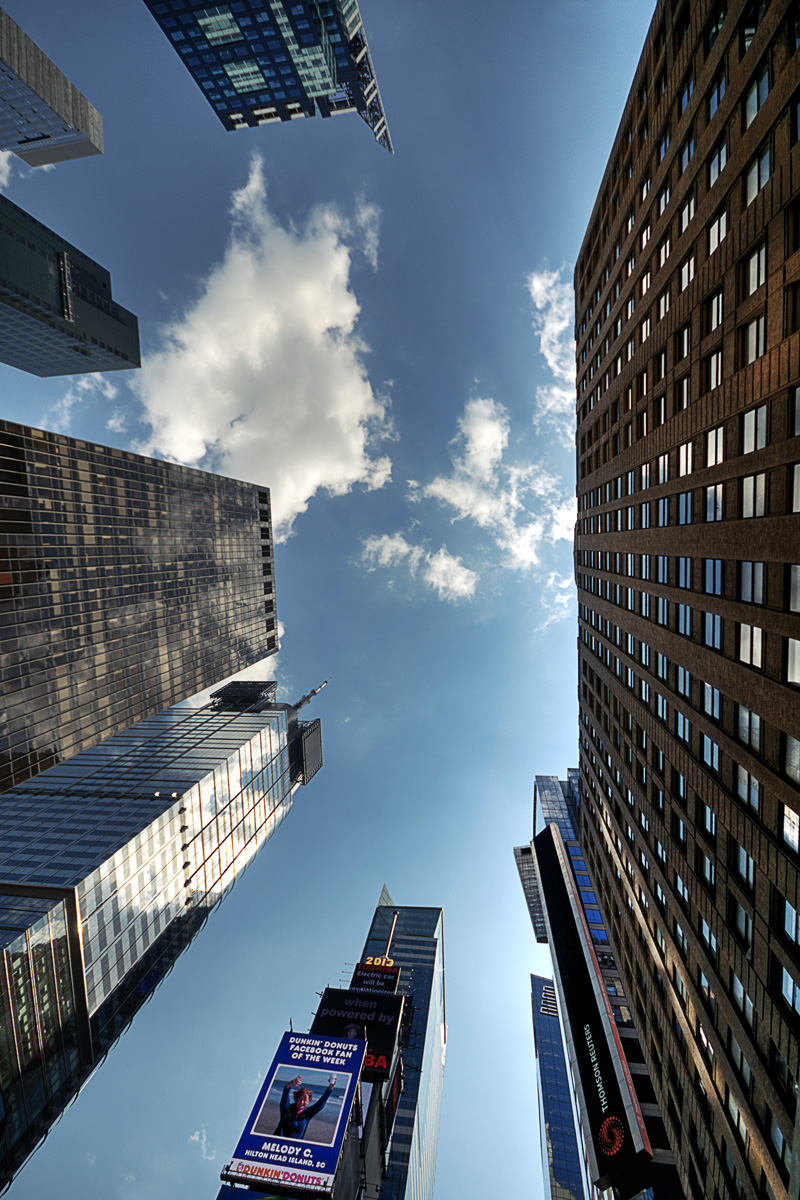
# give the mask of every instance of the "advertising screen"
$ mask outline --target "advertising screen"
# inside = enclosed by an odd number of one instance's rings
[[[547,919],[551,929],[554,964],[566,1004],[566,1014],[572,1035],[572,1046],[578,1068],[599,1179],[610,1178],[624,1196],[640,1189],[641,1174],[650,1158],[650,1145],[623,1051],[613,1023],[601,975],[567,863],[563,842],[556,826],[550,825],[533,840],[546,904]]]
[[[355,968],[350,985],[351,989],[392,993],[396,992],[399,979],[400,969],[391,965],[364,963],[358,963]]]
[[[251,1184],[263,1192],[273,1188],[282,1195],[331,1192],[365,1054],[364,1041],[286,1032],[276,1053],[231,1163],[224,1175],[226,1180]]]
[[[393,994],[326,988],[311,1027],[311,1033],[340,1037],[358,1036],[359,1030],[366,1028],[367,1049],[362,1077],[369,1080],[388,1079],[400,1028],[405,997]]]

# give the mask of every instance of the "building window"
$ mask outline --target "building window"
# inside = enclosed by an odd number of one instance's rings
[[[679,710],[676,714],[676,734],[679,739],[690,744],[691,736],[690,720]]]
[[[746,603],[763,604],[763,594],[764,566],[763,562],[755,562],[743,561],[740,565],[740,600]]]
[[[691,589],[692,585],[692,559],[681,555],[678,559],[678,586],[687,589]]]
[[[665,157],[669,147],[670,141],[670,133],[668,128],[664,130],[664,131],[660,140],[659,141],[657,151],[658,162],[661,163]],[[669,197],[669,189],[665,189],[667,196],[667,201]]]
[[[742,623],[739,626],[739,661],[760,669],[762,663],[762,628]]]
[[[761,148],[748,167],[745,176],[745,202],[747,207],[753,201],[760,190],[766,185],[770,175],[770,150],[768,141]]]
[[[680,216],[679,220],[680,228],[682,234],[687,228],[694,216],[695,210],[695,200],[693,192],[686,200],[680,210]]]
[[[669,182],[667,182],[662,189],[658,197],[658,212],[659,216],[663,215],[670,200],[670,189]],[[662,160],[659,157],[659,162]]]
[[[795,783],[800,785],[800,740],[796,739],[790,735],[786,734],[784,746],[784,760],[783,765],[786,775]]]
[[[736,791],[739,799],[757,812],[759,808],[760,786],[759,781],[740,765],[736,763]]]
[[[749,365],[765,353],[765,316],[761,314],[750,322],[740,330],[740,360],[743,365]]]
[[[766,473],[762,472],[755,475],[742,477],[742,507],[741,512],[742,518],[756,517],[765,515],[766,497]]]
[[[690,377],[687,375],[677,381],[675,385],[675,410],[680,411],[688,408],[690,401]]]
[[[723,317],[723,293],[721,289],[713,294],[706,303],[706,320],[707,332],[712,332],[721,326]]]
[[[691,637],[691,630],[692,620],[691,622],[692,611],[690,606],[685,604],[680,604],[677,606],[678,620],[678,633],[683,636],[687,637]],[[800,641],[796,645],[800,648]],[[679,673],[684,668],[679,668]],[[795,682],[791,678],[789,682]]]
[[[721,649],[722,625],[722,619],[720,615],[715,613],[705,612],[704,629],[704,644],[709,647],[716,649]]]
[[[750,3],[746,6],[740,29],[741,36],[742,56],[746,53],[753,41],[758,28],[766,13],[770,0],[750,0]]]
[[[707,594],[722,595],[722,559],[704,559],[704,589]]]
[[[769,73],[768,68],[765,64],[745,94],[743,107],[744,123],[745,128],[749,128],[768,95],[769,89]]]
[[[723,519],[723,484],[721,483],[715,485],[711,485],[706,488],[706,519],[708,522],[719,521]]]
[[[760,716],[742,704],[738,704],[737,736],[740,741],[756,751],[760,750],[761,745],[760,738]]]
[[[709,160],[708,169],[709,189],[713,187],[726,164],[727,160],[727,144],[723,139],[715,148]]]
[[[787,682],[796,686],[800,685],[800,640],[793,638],[787,638]]]
[[[714,82],[708,96],[708,117],[709,121],[713,118],[725,94],[726,88],[726,81],[724,70],[719,73]]]
[[[796,854],[800,849],[800,816],[792,810],[784,806],[783,810],[782,833],[783,840]]]
[[[719,772],[720,762],[720,754],[719,745],[706,735],[703,735],[703,762],[712,770],[717,773]]]
[[[661,320],[665,317],[669,309],[670,297],[669,289],[665,289],[667,290],[661,294],[658,300],[658,319]]]
[[[788,600],[790,612],[800,612],[800,565],[791,564],[788,568]]]
[[[688,887],[680,875],[676,873],[675,878],[675,887],[678,895],[684,904],[689,904],[689,891]]]
[[[716,958],[718,946],[716,937],[707,921],[701,917],[700,920],[700,937],[707,947],[712,958]]]
[[[789,1007],[797,1012],[800,1012],[800,987],[796,984],[787,968],[783,967],[781,979],[781,990],[782,996]]]
[[[743,415],[743,453],[747,454],[765,447],[767,443],[767,405],[761,405],[757,409],[753,409]]]
[[[692,522],[692,492],[685,492],[678,495],[678,523],[683,526]]]
[[[745,297],[752,295],[758,288],[764,284],[766,276],[765,270],[766,266],[766,245],[762,244],[748,256],[743,265],[742,278],[742,292]]]
[[[719,721],[721,708],[720,703],[720,690],[706,682],[704,685],[704,712],[715,720]]]
[[[695,150],[695,144],[693,131],[690,132],[681,147],[679,158],[680,172],[682,174],[687,170]]]
[[[724,432],[724,427],[720,425],[708,431],[707,436],[707,444],[706,465],[710,467],[720,464],[723,460]]]
[[[742,846],[736,844],[735,851],[734,865],[740,878],[747,888],[752,890],[754,886],[754,861]]]
[[[694,277],[695,271],[695,257],[693,254],[681,265],[680,276],[680,288],[681,292],[685,291]]]
[[[749,952],[752,944],[752,919],[747,911],[738,900],[732,899],[732,920],[733,928],[742,946]]]
[[[708,254],[711,255],[717,250],[721,242],[725,239],[727,230],[727,218],[726,211],[723,211],[714,218],[709,226],[708,235]]]

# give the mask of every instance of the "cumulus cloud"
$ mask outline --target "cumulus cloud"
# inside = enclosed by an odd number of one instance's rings
[[[540,350],[555,381],[537,388],[535,401],[534,426],[537,430],[552,429],[565,446],[574,445],[575,376],[575,344],[572,331],[574,317],[572,285],[565,266],[556,271],[544,269],[532,273],[528,279],[528,287],[535,311],[533,325],[539,337]]]
[[[542,542],[553,542],[571,537],[574,503],[566,492],[562,481],[540,464],[508,460],[510,421],[506,408],[490,398],[474,398],[468,402],[458,423],[459,431],[451,446],[452,471],[447,475],[440,475],[427,484],[409,480],[409,499],[418,502],[425,498],[435,499],[452,512],[451,521],[467,520],[488,533],[503,555],[502,565],[517,570],[539,565]]]
[[[400,532],[392,534],[370,536],[362,542],[362,560],[371,572],[379,567],[390,569],[401,564],[406,566],[411,575],[415,576],[419,570],[421,578],[427,586],[436,591],[440,599],[450,602],[473,598],[479,579],[478,573],[465,566],[460,556],[453,556],[444,545],[433,553],[422,546],[414,545]]]
[[[361,200],[351,222],[331,207],[316,208],[301,228],[281,225],[268,206],[261,159],[254,158],[246,185],[232,195],[230,236],[222,261],[210,271],[193,303],[162,331],[162,347],[145,357],[142,369],[130,383],[142,401],[152,432],[138,450],[271,486],[276,535],[281,541],[291,534],[293,522],[319,490],[342,496],[359,484],[368,489],[382,488],[391,478],[391,461],[380,447],[392,433],[387,399],[371,386],[365,363],[368,348],[357,333],[359,306],[349,281],[356,255],[377,266],[379,211]]]
[[[201,1158],[205,1161],[213,1161],[216,1157],[216,1150],[209,1152],[207,1134],[205,1127],[200,1130],[196,1130],[188,1139],[189,1144],[197,1144],[200,1150]]]
[[[68,387],[66,392],[60,397],[46,410],[41,419],[42,426],[55,432],[66,434],[71,430],[73,409],[82,404],[88,399],[100,397],[110,401],[118,396],[119,389],[111,380],[100,374],[78,376]],[[112,429],[117,428],[111,423],[113,418],[107,422],[107,428]]]
[[[551,572],[545,580],[541,595],[541,606],[543,618],[536,628],[536,632],[541,632],[556,623],[575,616],[576,594],[572,577],[562,575],[557,572]]]

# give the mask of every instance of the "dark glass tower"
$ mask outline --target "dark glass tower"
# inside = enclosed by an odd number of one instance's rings
[[[30,166],[39,166],[103,153],[103,129],[101,116],[54,64],[4,11],[0,10],[0,149],[13,151]]]
[[[553,981],[531,974],[531,992],[534,1038],[536,1058],[541,1151],[546,1200],[584,1200],[586,1181],[579,1150],[572,1104],[572,1094]]]
[[[0,196],[0,361],[40,377],[128,369],[141,366],[137,318],[112,299],[110,272],[3,196]]]
[[[398,992],[407,997],[406,1005],[410,1015],[405,1018],[400,1043],[405,1084],[397,1109],[385,1176],[380,1187],[380,1200],[429,1200],[433,1198],[447,1031],[445,1015],[443,913],[440,908],[397,907],[384,886],[362,953],[362,962],[371,957],[389,956],[400,969]]]
[[[790,0],[698,0],[689,4],[658,0],[576,265],[578,515],[575,550],[579,606],[580,751],[582,839],[687,1196],[720,1198],[797,1196],[800,1182],[797,1106],[800,1052],[800,276],[798,83],[800,79],[800,12]]]
[[[293,706],[275,703],[275,683],[228,684],[205,708],[170,708],[0,796],[0,1186],[7,1182],[200,929],[210,913],[289,812],[294,792],[322,766],[320,722],[300,723],[296,712],[311,696]]]
[[[265,488],[26,427],[0,422],[0,464],[4,493],[0,502],[0,671],[5,711],[0,733],[0,791],[272,654],[278,647],[269,491]]]
[[[302,0],[296,4],[278,0],[239,0],[235,3],[210,5],[204,0],[144,0],[227,131],[313,116],[357,112],[371,128],[377,141],[391,152],[392,146],[357,0]]]

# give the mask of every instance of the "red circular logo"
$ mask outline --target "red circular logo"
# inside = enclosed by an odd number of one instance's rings
[[[624,1139],[624,1126],[621,1120],[615,1116],[610,1116],[604,1120],[600,1127],[598,1138],[600,1149],[608,1156],[613,1156],[621,1149]]]

